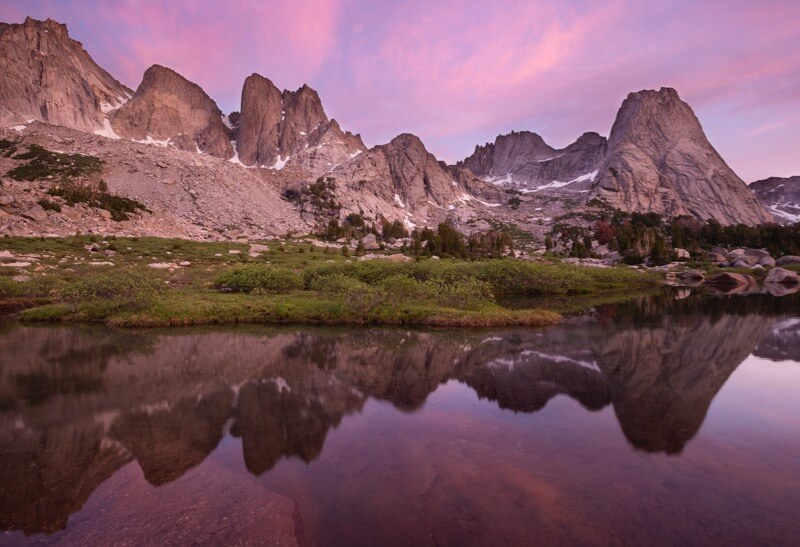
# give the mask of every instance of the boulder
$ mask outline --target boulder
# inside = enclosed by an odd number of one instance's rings
[[[687,250],[680,248],[674,248],[673,250],[674,256],[675,254],[676,259],[689,259],[691,255],[690,254]]]
[[[748,268],[754,266],[759,262],[759,258],[755,256],[748,255],[744,255],[732,261],[732,267],[744,267]]]
[[[784,255],[775,261],[776,266],[783,266],[796,264],[800,264],[800,256],[792,255]]]
[[[767,275],[765,280],[765,284],[778,284],[792,286],[800,284],[800,276],[795,272],[780,267],[772,268]]]
[[[776,264],[774,259],[770,256],[767,256],[760,259],[758,264],[764,267],[774,267]]]
[[[250,254],[254,253],[258,253],[269,252],[269,248],[267,245],[261,244],[250,244],[248,253],[249,252]]]
[[[726,256],[729,261],[732,261],[738,258],[742,257],[746,255],[746,250],[741,248],[738,248],[726,253]]]
[[[728,260],[725,255],[715,252],[711,252],[713,253],[709,253],[708,258],[712,263],[717,264],[727,264]]]
[[[412,262],[414,258],[399,253],[397,254],[393,254],[388,256],[387,259],[394,262]]]
[[[375,250],[379,248],[379,243],[378,245],[377,239],[375,235],[370,233],[365,236],[362,240],[363,245],[366,250]]]
[[[752,256],[756,257],[760,259],[765,257],[769,257],[770,253],[764,250],[758,249],[746,249],[745,253],[747,257],[748,256]]]

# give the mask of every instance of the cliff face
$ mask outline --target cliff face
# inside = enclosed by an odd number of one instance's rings
[[[0,124],[7,125],[34,120],[90,132],[104,128],[105,112],[127,100],[132,92],[95,63],[79,42],[70,38],[66,26],[52,20],[40,21],[28,18],[21,24],[3,24],[0,28]]]
[[[186,151],[199,151],[224,159],[232,158],[233,154],[229,129],[224,124],[221,112],[214,101],[198,86],[172,70],[158,65],[152,65],[145,73],[142,81],[132,98],[113,115],[112,124],[114,131],[120,136],[135,140],[160,141]]]
[[[658,91],[648,90],[630,94],[620,108],[609,138],[608,153],[600,165],[592,196],[605,200],[613,206],[626,211],[656,212],[668,216],[688,215],[703,221],[713,218],[724,224],[757,224],[771,221],[772,217],[754,197],[742,180],[732,171],[708,141],[698,120],[689,105],[682,101],[674,89],[663,88]]]

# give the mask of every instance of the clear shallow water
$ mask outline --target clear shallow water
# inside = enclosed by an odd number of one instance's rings
[[[95,327],[0,326],[0,524],[3,543],[62,542],[77,544],[132,542],[255,542],[362,545],[579,543],[700,544],[797,544],[800,529],[800,305],[795,297],[658,299],[617,307],[610,306],[550,329],[455,332],[243,328],[175,331],[118,331]]]

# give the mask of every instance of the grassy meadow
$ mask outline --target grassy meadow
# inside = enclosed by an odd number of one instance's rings
[[[187,241],[171,239],[77,236],[66,238],[0,238],[0,311],[17,314],[22,321],[55,322],[101,322],[117,326],[136,327],[237,323],[349,325],[407,325],[457,327],[483,327],[513,325],[543,326],[560,321],[558,301],[567,312],[567,303],[640,294],[659,285],[661,278],[624,267],[602,269],[513,259],[463,260],[450,259],[403,262],[384,259],[361,259],[343,254],[338,248],[316,246],[304,240],[267,241],[268,249],[252,249],[248,243]],[[508,302],[541,300],[550,304],[542,307],[514,306]]]

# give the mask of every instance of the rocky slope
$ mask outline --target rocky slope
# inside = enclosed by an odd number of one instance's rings
[[[112,128],[119,136],[138,141],[157,141],[164,145],[170,144],[181,150],[206,153],[216,157],[227,159],[233,157],[230,132],[223,122],[222,113],[213,100],[197,85],[189,81],[174,71],[159,65],[152,65],[145,73],[142,81],[131,99],[112,115]]]
[[[773,216],[776,222],[787,224],[800,222],[800,175],[786,178],[774,177],[757,181],[750,184],[750,189],[761,203]]]
[[[127,100],[132,92],[95,63],[79,42],[69,38],[66,26],[52,20],[40,21],[28,18],[21,24],[0,23],[0,124],[5,126],[37,120],[90,132],[104,129],[107,111]]]
[[[73,207],[61,202],[61,212],[42,209],[37,203],[41,198],[60,203],[59,198],[46,194],[55,184],[52,180],[16,181],[8,177],[0,178],[0,233],[12,235],[70,235],[77,232],[139,236],[147,235],[196,239],[218,239],[259,238],[270,235],[281,235],[291,230],[306,234],[310,226],[301,219],[296,209],[280,197],[280,184],[272,170],[251,169],[204,154],[110,138],[36,122],[14,130],[0,130],[0,139],[18,140],[17,149],[23,150],[35,143],[49,150],[86,154],[99,158],[105,162],[100,175],[111,193],[140,201],[149,211],[130,215],[130,221],[114,222],[106,211],[78,204]],[[11,157],[0,157],[0,175],[24,163]]]
[[[500,136],[492,143],[476,147],[475,152],[458,165],[469,169],[489,182],[525,192],[535,192],[562,189],[565,193],[585,190],[593,180],[592,173],[605,154],[607,143],[605,138],[596,133],[586,133],[564,149],[555,149],[548,145],[538,134],[525,131]]]
[[[688,215],[704,221],[712,217],[723,224],[756,224],[772,221],[772,217],[754,197],[742,180],[732,171],[708,141],[698,120],[689,105],[682,101],[674,89],[662,88],[658,91],[646,90],[630,94],[620,108],[610,134],[607,155],[598,168],[597,180],[591,194],[622,210],[654,212],[669,216]]]
[[[307,169],[312,175],[320,174],[348,161],[366,148],[359,136],[343,131],[335,120],[329,120],[316,91],[305,85],[296,91],[280,91],[269,79],[257,74],[253,74],[246,79],[243,87],[236,142],[239,160],[246,165],[271,167],[280,170],[288,163]]]

